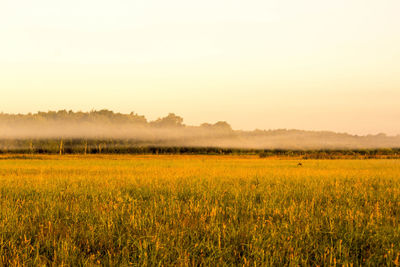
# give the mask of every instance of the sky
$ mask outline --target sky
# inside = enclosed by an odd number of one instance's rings
[[[236,129],[250,130],[279,128],[313,130],[325,130],[363,135],[381,133],[392,135],[400,134],[400,23],[400,0],[338,0],[332,1],[310,0],[281,0],[277,1],[259,0],[167,0],[84,0],[17,0],[0,0],[0,112],[23,113],[61,109],[86,111],[103,108],[125,113],[135,112],[153,120],[173,112],[183,117],[185,124],[196,125],[206,122],[227,121]]]

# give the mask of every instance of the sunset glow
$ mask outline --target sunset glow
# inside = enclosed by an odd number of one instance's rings
[[[236,129],[263,129],[292,128],[308,130],[328,130],[358,134],[374,134],[382,132],[392,135],[400,134],[400,15],[400,1],[341,0],[337,1],[239,1],[225,0],[185,1],[181,0],[161,1],[94,1],[6,0],[0,2],[0,112],[19,113],[64,109],[85,111],[105,108],[119,112],[137,112],[152,120],[173,112],[185,118],[185,124],[196,125],[205,122],[227,121]]]

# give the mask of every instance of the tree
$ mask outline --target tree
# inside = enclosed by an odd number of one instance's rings
[[[211,130],[224,131],[232,131],[232,129],[230,125],[227,122],[223,121],[218,121],[217,123],[213,124],[205,123],[201,124],[201,127],[207,129]]]
[[[166,128],[167,127],[180,127],[184,126],[183,123],[183,118],[174,114],[175,113],[169,113],[167,117],[157,119],[156,121],[151,122],[151,126]]]

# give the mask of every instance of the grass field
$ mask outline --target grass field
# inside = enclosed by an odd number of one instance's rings
[[[298,161],[262,159],[255,157],[211,156],[22,156],[0,157],[0,265],[157,265],[242,265],[246,266],[285,265],[400,265],[400,160],[302,160],[303,166],[297,166]]]

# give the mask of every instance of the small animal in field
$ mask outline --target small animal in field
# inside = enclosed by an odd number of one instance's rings
[[[303,166],[303,164],[301,162],[296,165],[298,166]]]

